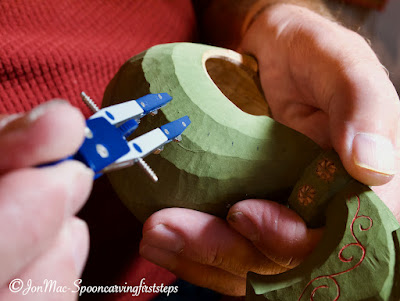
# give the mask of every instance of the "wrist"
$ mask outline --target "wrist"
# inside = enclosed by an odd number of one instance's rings
[[[291,10],[301,8],[305,8],[329,19],[334,20],[328,9],[325,5],[321,0],[287,0],[283,1],[279,0],[258,0],[250,6],[247,13],[244,18],[241,28],[241,36],[243,40],[243,38],[250,27],[259,16],[263,14],[267,10],[272,10],[279,9],[284,11],[287,10]]]
[[[258,59],[263,58],[272,51],[284,57],[289,54],[294,55],[305,52],[306,56],[312,47],[318,46],[315,43],[317,36],[320,43],[326,43],[325,39],[320,39],[328,32],[335,34],[343,34],[338,29],[342,27],[328,18],[304,6],[287,3],[275,3],[266,6],[259,10],[243,33],[240,49],[245,52],[253,55]],[[297,52],[292,50],[297,48]],[[259,58],[260,53],[262,54]]]
[[[204,6],[198,17],[200,21],[200,30],[201,38],[204,42],[233,49],[237,48],[241,41],[245,33],[251,24],[264,9],[273,6],[283,4],[289,4],[306,7],[323,15],[330,16],[330,15],[322,0],[212,0],[209,5]]]

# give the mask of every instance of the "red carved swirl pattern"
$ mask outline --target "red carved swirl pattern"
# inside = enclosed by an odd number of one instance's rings
[[[353,246],[357,247],[361,250],[362,254],[360,259],[355,265],[350,268],[340,272],[331,275],[327,275],[319,276],[313,279],[307,284],[302,293],[298,299],[300,301],[309,286],[316,281],[322,279],[329,279],[333,281],[336,287],[337,293],[336,297],[332,300],[335,301],[340,298],[340,285],[334,277],[338,276],[342,274],[350,272],[356,268],[362,263],[365,258],[366,254],[366,250],[365,248],[356,236],[354,232],[354,223],[359,219],[366,219],[369,221],[369,225],[364,228],[360,223],[359,228],[360,231],[366,231],[370,230],[373,225],[373,220],[368,216],[362,215],[358,215],[360,210],[361,204],[360,196],[356,196],[358,203],[357,210],[350,226],[350,230],[355,242],[344,245],[339,252],[338,255],[339,260],[345,263],[351,263],[355,257],[351,256],[347,258],[342,254],[346,249]],[[310,296],[310,300],[314,301],[314,297],[316,292],[320,289],[325,288],[329,288],[329,285],[321,285],[313,289]]]

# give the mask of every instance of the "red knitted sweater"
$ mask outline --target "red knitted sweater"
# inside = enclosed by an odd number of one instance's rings
[[[195,18],[190,0],[62,0],[48,1],[26,0],[5,0],[0,2],[0,114],[26,111],[47,100],[54,98],[64,98],[81,109],[87,117],[90,113],[80,99],[80,92],[84,91],[100,104],[105,87],[124,62],[134,55],[156,44],[179,41],[189,41],[193,39],[195,28]],[[140,258],[137,254],[141,226],[125,208],[113,192],[106,177],[96,180],[92,196],[80,214],[88,223],[91,234],[91,247],[88,263],[83,276],[83,285],[109,285],[122,284],[138,285],[142,278],[146,278],[146,285],[171,283],[175,279],[173,275]],[[102,300],[119,300],[132,298],[131,294],[104,294],[100,295],[88,294],[81,299]],[[143,294],[135,300],[149,300],[152,294]]]
[[[177,41],[191,40],[195,22],[192,7],[189,0],[135,0],[120,0],[112,1],[92,0],[68,0],[46,1],[24,0],[16,1],[6,0],[0,2],[0,113],[10,113],[28,110],[42,102],[54,98],[64,98],[70,100],[73,105],[83,108],[79,95],[83,89],[99,103],[107,84],[123,62],[132,56],[156,44]],[[84,107],[85,114],[90,112]]]

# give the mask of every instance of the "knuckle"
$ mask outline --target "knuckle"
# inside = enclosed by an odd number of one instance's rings
[[[348,32],[344,40],[349,41],[345,45],[344,53],[348,59],[345,63],[357,66],[369,65],[373,64],[379,66],[380,66],[379,60],[365,38],[359,34],[355,32]]]

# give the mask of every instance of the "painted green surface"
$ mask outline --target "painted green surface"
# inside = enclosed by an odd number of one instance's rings
[[[192,123],[184,133],[182,142],[168,144],[160,155],[151,155],[146,159],[159,177],[159,182],[155,184],[150,182],[137,166],[110,174],[112,184],[123,201],[140,220],[144,220],[155,211],[167,207],[182,207],[195,209],[221,216],[225,215],[231,204],[249,197],[269,197],[275,199],[285,199],[304,169],[318,153],[319,149],[311,140],[265,116],[254,116],[243,112],[227,99],[208,76],[202,64],[202,57],[205,52],[216,48],[199,44],[177,43],[156,46],[133,58],[124,65],[109,86],[105,94],[103,105],[108,105],[141,96],[147,93],[167,92],[174,98],[156,117],[147,117],[141,122],[138,133],[144,132],[185,115],[189,116]],[[137,94],[138,86],[143,94]]]
[[[378,197],[366,186],[350,178],[345,171],[337,155],[333,152],[322,153],[306,170],[305,173],[296,186],[288,202],[302,215],[307,218],[316,215],[322,216],[326,223],[324,236],[317,247],[306,261],[294,269],[279,275],[271,276],[265,276],[249,273],[248,278],[248,300],[347,300],[351,301],[362,300],[399,300],[400,295],[399,280],[399,242],[400,226],[390,211]],[[331,181],[324,181],[317,175],[316,171],[320,162],[327,159],[334,163],[337,169]],[[316,190],[313,201],[307,205],[299,204],[299,196],[298,191],[305,186],[312,187]],[[326,207],[321,211],[320,203],[327,203]]]
[[[155,211],[168,207],[182,207],[194,209],[224,217],[232,203],[251,197],[273,199],[283,201],[289,199],[290,206],[302,216],[310,226],[316,227],[326,223],[324,237],[311,256],[297,268],[279,275],[267,276],[250,273],[248,277],[248,300],[311,300],[312,291],[316,288],[314,300],[335,300],[339,293],[339,300],[400,300],[400,275],[399,225],[390,212],[377,196],[367,187],[350,178],[343,168],[336,154],[328,152],[318,156],[322,151],[307,138],[265,116],[253,116],[241,111],[224,96],[209,78],[202,64],[203,54],[215,47],[185,43],[156,46],[129,60],[112,80],[105,93],[103,105],[108,105],[140,97],[148,93],[168,92],[174,98],[156,117],[146,117],[141,123],[137,135],[185,115],[191,117],[192,123],[184,133],[182,142],[168,144],[160,155],[150,155],[146,160],[161,179],[154,185],[137,166],[111,173],[109,177],[114,188],[122,200],[137,218],[143,221]],[[321,159],[329,159],[336,169],[322,168],[322,179],[320,165]],[[304,188],[305,184],[314,189],[311,194],[312,202],[303,205],[310,190]]]

